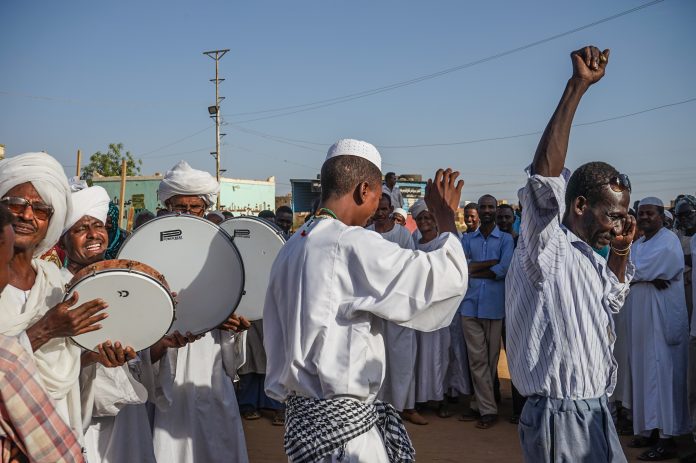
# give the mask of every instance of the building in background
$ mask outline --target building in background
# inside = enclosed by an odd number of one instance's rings
[[[266,180],[232,179],[222,177],[221,182],[221,208],[237,214],[256,215],[262,210],[275,208],[275,177],[271,177]],[[125,201],[127,209],[132,208],[137,210],[147,209],[153,212],[164,207],[157,199],[157,190],[162,179],[162,175],[157,174],[153,176],[130,176],[126,178],[126,186]],[[117,202],[120,194],[120,177],[93,177],[92,184],[104,187],[111,198]]]
[[[321,184],[317,175],[317,179],[290,179],[291,187],[291,207],[295,214],[306,214],[311,212],[313,203],[320,198],[321,190]]]

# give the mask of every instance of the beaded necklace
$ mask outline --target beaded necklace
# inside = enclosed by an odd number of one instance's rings
[[[330,219],[338,219],[337,215],[330,209],[322,207],[318,209],[314,215],[310,218],[305,229],[301,232],[301,236],[303,237],[307,236],[307,230],[315,220]]]

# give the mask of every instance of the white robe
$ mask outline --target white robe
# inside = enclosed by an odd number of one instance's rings
[[[268,358],[266,382],[266,393],[272,398],[283,402],[291,394],[306,397],[328,399],[348,396],[365,403],[373,403],[384,381],[385,349],[382,333],[382,319],[390,320],[402,326],[423,331],[433,331],[449,325],[466,291],[468,277],[467,266],[461,245],[455,235],[446,233],[438,237],[438,249],[429,253],[404,249],[361,227],[349,227],[335,219],[313,220],[292,236],[280,252],[273,266],[264,309],[264,344]],[[345,462],[386,462],[386,454],[378,430],[374,428],[347,443]],[[324,461],[336,461],[335,453]]]
[[[447,388],[445,383],[450,362],[450,327],[448,326],[432,332],[416,332],[417,344],[416,370],[415,374],[416,378],[416,402],[442,401]],[[424,243],[415,242],[416,249],[426,252],[432,251],[438,243],[437,239]]]
[[[416,373],[417,345],[417,336],[415,330],[395,324],[389,321],[384,321],[384,339],[386,350],[386,369],[384,382],[378,396],[380,400],[390,403],[399,411],[414,408],[416,400]],[[416,249],[409,231],[404,227],[395,223],[393,228],[388,232],[380,234],[383,238],[398,245],[404,249]],[[367,230],[376,231],[373,224]],[[374,258],[381,258],[375,254]]]
[[[172,399],[169,409],[156,408],[154,418],[154,440],[155,454],[158,462],[177,463],[219,462],[246,463],[248,459],[240,412],[237,404],[233,382],[237,370],[244,361],[245,334],[233,336],[230,332],[214,329],[200,339],[177,350],[170,350],[167,355],[176,356],[176,365],[174,383],[163,392]]]
[[[49,310],[63,300],[64,286],[67,282],[63,275],[55,264],[37,259],[32,259],[32,266],[37,273],[35,282],[30,291],[26,292],[26,301],[18,301],[14,294],[23,294],[21,290],[7,286],[0,296],[0,333],[10,336],[18,336],[21,343],[34,358],[42,384],[53,401],[57,412],[76,433],[79,441],[83,443],[83,433],[79,386],[80,362],[80,349],[67,338],[53,338],[36,351],[32,351],[30,343],[25,330],[34,324]]]
[[[689,419],[687,401],[686,381],[688,338],[688,322],[682,275],[684,267],[682,248],[677,237],[667,229],[663,228],[647,242],[644,237],[632,244],[631,259],[636,268],[633,284],[623,309],[630,311],[630,326],[631,340],[629,357],[632,382],[632,408],[634,431],[637,435],[658,428],[664,435],[675,436],[689,432]],[[669,280],[671,284],[667,289],[659,290],[648,282],[655,279]]]

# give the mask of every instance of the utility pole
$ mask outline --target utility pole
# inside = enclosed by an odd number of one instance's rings
[[[210,117],[215,119],[216,129],[216,150],[214,153],[216,161],[216,178],[219,184],[221,179],[220,174],[220,140],[221,136],[220,129],[220,104],[224,97],[219,96],[219,83],[226,79],[219,77],[219,60],[230,50],[228,49],[202,52],[206,55],[215,60],[215,79],[210,79],[211,82],[215,82],[215,105],[207,107]],[[220,209],[220,194],[218,194],[216,205],[216,209]]]

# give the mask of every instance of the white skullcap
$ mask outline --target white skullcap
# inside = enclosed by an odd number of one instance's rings
[[[639,206],[644,206],[651,205],[655,206],[664,207],[664,203],[659,198],[655,197],[646,197],[640,201]]]
[[[214,215],[223,220],[227,219],[226,218],[224,214],[220,211],[216,210],[217,211],[212,211],[207,213],[208,216],[213,215]]]
[[[46,236],[38,245],[34,252],[34,257],[39,257],[54,246],[60,238],[66,220],[71,214],[70,188],[62,166],[52,156],[42,152],[33,152],[23,154],[0,161],[0,197],[5,196],[7,192],[16,186],[25,183],[31,183],[45,203],[53,207],[54,212],[50,219]]]
[[[85,216],[93,217],[105,224],[109,207],[110,197],[104,188],[100,186],[92,186],[72,193],[71,197],[72,201],[72,212],[66,221],[63,233],[67,232],[71,227]]]
[[[667,218],[671,220],[674,220],[674,218],[672,214],[669,210],[665,210],[664,212],[665,218]]]
[[[81,180],[79,177],[75,176],[71,177],[70,177],[68,181],[72,192],[75,192],[88,188],[88,184],[85,180]]]
[[[170,198],[177,195],[194,196],[202,197],[208,208],[214,203],[220,190],[220,185],[213,176],[207,172],[194,169],[185,161],[179,161],[171,170],[167,171],[159,186],[158,192],[158,197],[163,205]]]
[[[367,142],[353,139],[341,139],[330,147],[327,153],[326,160],[328,160],[334,157],[344,155],[350,155],[360,157],[368,160],[381,170],[381,156],[377,149],[371,144]]]
[[[415,219],[423,212],[428,210],[428,208],[426,204],[424,199],[420,198],[422,199],[417,200],[410,208],[411,216]]]
[[[396,215],[396,214],[400,215],[405,219],[407,219],[407,211],[402,208],[396,208],[395,210],[394,208],[393,214]]]

